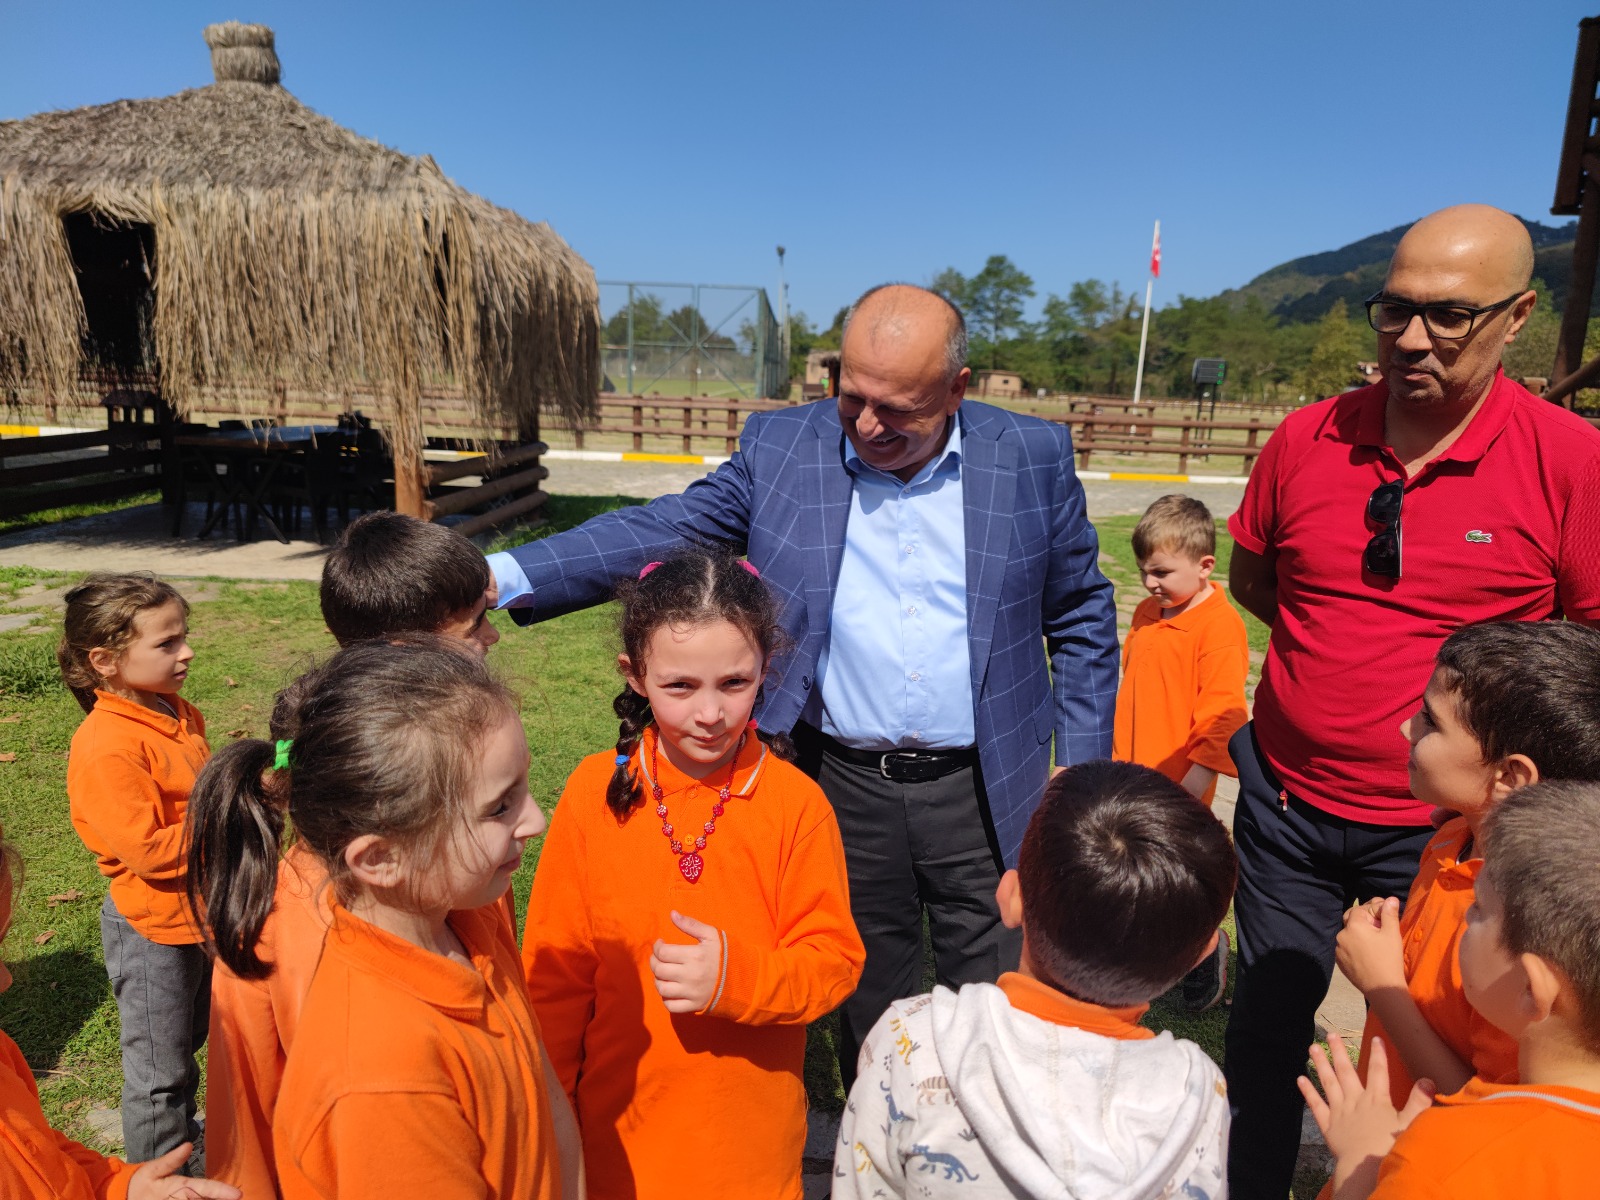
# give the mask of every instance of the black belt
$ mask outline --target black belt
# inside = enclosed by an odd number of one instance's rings
[[[889,781],[916,783],[933,781],[978,763],[978,753],[975,748],[929,750],[915,749],[899,749],[887,751],[868,751],[847,746],[827,734],[817,731],[824,753],[847,763],[874,768]]]

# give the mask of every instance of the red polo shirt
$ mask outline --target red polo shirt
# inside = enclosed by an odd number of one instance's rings
[[[1481,408],[1457,441],[1406,484],[1402,510],[1402,579],[1393,580],[1366,573],[1361,558],[1374,529],[1364,515],[1372,489],[1405,473],[1384,436],[1387,389],[1381,382],[1290,413],[1266,445],[1228,528],[1238,544],[1257,554],[1276,553],[1278,612],[1253,710],[1257,740],[1287,791],[1338,817],[1382,825],[1426,825],[1430,809],[1408,793],[1407,747],[1397,728],[1417,707],[1441,643],[1457,626],[1487,620],[1535,620],[1559,617],[1600,624],[1600,430],[1499,375]]]

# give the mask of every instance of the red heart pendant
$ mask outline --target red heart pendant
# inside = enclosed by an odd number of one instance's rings
[[[696,882],[703,872],[704,863],[701,854],[691,852],[680,856],[678,863],[680,871],[687,881],[692,884]]]

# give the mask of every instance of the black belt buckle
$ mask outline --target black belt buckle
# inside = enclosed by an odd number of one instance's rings
[[[935,780],[951,772],[949,756],[924,754],[913,751],[891,751],[881,755],[879,766],[880,773],[885,779],[895,782],[922,783]]]

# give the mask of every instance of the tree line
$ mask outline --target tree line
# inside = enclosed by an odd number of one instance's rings
[[[1103,395],[1131,395],[1136,377],[1143,296],[1095,278],[1073,283],[1063,295],[1047,293],[1035,321],[1026,316],[1037,293],[1033,279],[1004,255],[993,255],[970,277],[953,267],[940,271],[929,286],[959,307],[967,317],[972,368],[1018,372],[1028,390]],[[1144,390],[1147,395],[1190,397],[1192,361],[1203,356],[1228,360],[1224,399],[1285,403],[1311,402],[1363,383],[1356,363],[1376,360],[1378,343],[1362,309],[1336,299],[1319,319],[1291,321],[1274,314],[1258,297],[1233,295],[1207,298],[1184,297],[1151,313]],[[1547,375],[1553,359],[1560,314],[1546,302],[1547,290],[1535,280],[1542,299],[1520,337],[1505,350],[1506,371],[1516,377]],[[809,350],[838,347],[845,311],[841,309],[828,329],[815,328],[800,311],[791,315],[792,374],[799,379]],[[1592,321],[1585,360],[1600,353],[1600,321]]]

